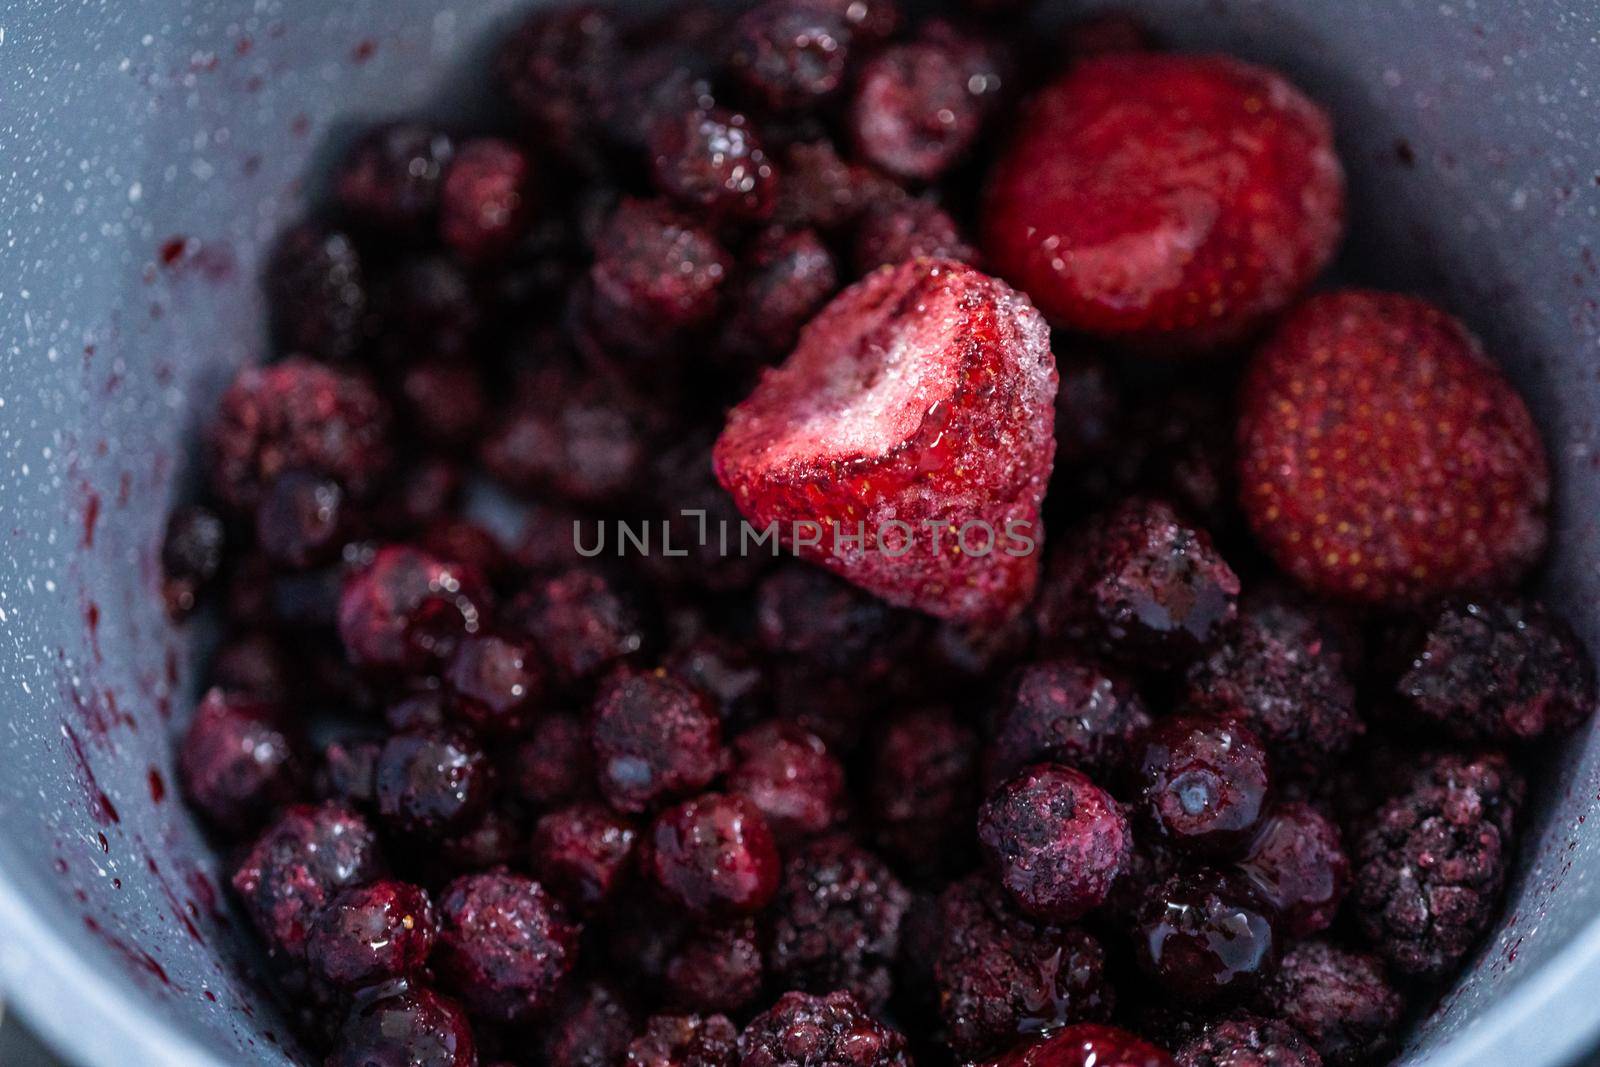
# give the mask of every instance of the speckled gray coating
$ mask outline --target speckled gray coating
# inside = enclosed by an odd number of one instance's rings
[[[264,240],[308,201],[301,179],[343,123],[461,100],[456,88],[480,83],[482,46],[517,1],[304,0],[16,0],[0,8],[0,605],[0,987],[55,1045],[83,1064],[284,1064],[285,1027],[251,989],[252,960],[221,897],[215,863],[173,795],[166,736],[188,713],[200,625],[174,632],[158,610],[156,548],[163,512],[194,474],[194,426],[236,364],[260,354],[261,325],[254,279]],[[1335,111],[1355,196],[1353,261],[1361,278],[1435,295],[1479,330],[1529,396],[1561,473],[1560,525],[1547,590],[1600,648],[1600,230],[1599,7],[1574,2],[1425,0],[1151,0],[1131,3],[1185,48],[1220,47],[1283,67]],[[1529,856],[1504,922],[1467,979],[1415,1033],[1405,1063],[1557,1065],[1600,1032],[1593,991],[1600,979],[1600,817],[1600,745],[1590,736],[1569,742],[1533,822]]]

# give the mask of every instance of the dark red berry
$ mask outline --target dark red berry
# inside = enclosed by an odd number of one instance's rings
[[[1266,749],[1250,730],[1234,722],[1216,717],[1186,716],[1161,720],[1148,731],[1139,771],[1145,815],[1169,843],[1185,851],[1213,855],[1239,852],[1250,842],[1266,814],[1271,784]]]
[[[689,1011],[740,1013],[751,1006],[764,988],[765,974],[761,937],[755,919],[743,918],[694,927],[677,945],[665,962],[663,971],[665,999],[674,1006]]]
[[[774,840],[758,810],[742,797],[710,793],[663,811],[649,830],[643,864],[648,875],[678,904],[698,916],[725,916],[754,914],[771,901],[778,888],[781,864]]]
[[[230,883],[271,954],[295,961],[304,960],[311,929],[322,909],[342,889],[368,882],[379,875],[383,866],[376,838],[359,813],[331,802],[320,806],[297,805],[286,808],[257,840],[236,869]]]
[[[423,888],[403,882],[381,881],[345,890],[327,905],[313,927],[308,945],[308,960],[318,975],[340,988],[353,989],[390,979],[415,975],[426,963],[436,935],[436,919],[431,901]]]
[[[1105,971],[1105,955],[1096,939],[1082,930],[1038,924],[1017,913],[985,878],[975,876],[953,884],[940,896],[937,946],[934,969],[940,1011],[951,1047],[961,1058],[978,1059],[1004,1051],[1020,1039],[1054,1030],[1065,1023],[1108,1018],[1113,1007],[1113,990]]]
[[[473,1032],[464,1012],[456,1002],[421,986],[401,987],[356,1004],[340,1030],[335,1048],[326,1061],[326,1067],[476,1067],[479,1062]]]
[[[890,46],[865,63],[856,80],[849,121],[854,144],[860,158],[899,178],[932,182],[965,156],[980,134],[987,105],[981,94],[985,83],[975,80],[964,58],[953,45],[929,39]]]
[[[188,505],[174,510],[168,519],[162,544],[163,597],[170,618],[181,619],[194,609],[202,593],[210,586],[222,568],[226,538],[224,523],[214,512],[200,505]]]
[[[1060,544],[1052,555],[1035,609],[1045,642],[1055,647],[1088,642],[1121,659],[1158,664],[1180,663],[1205,650],[1236,616],[1240,582],[1204,531],[1188,525],[1167,503],[1136,497],[1094,518]]]
[[[1134,951],[1143,969],[1169,993],[1195,1005],[1238,997],[1254,989],[1276,969],[1279,946],[1273,913],[1246,885],[1216,872],[1202,869],[1175,875],[1148,896],[1134,930]]]
[[[541,880],[581,913],[590,914],[611,900],[631,869],[638,832],[632,824],[601,804],[588,801],[542,815],[535,825],[531,844],[533,868]]]
[[[787,0],[770,0],[742,15],[735,26],[731,68],[742,86],[763,106],[779,112],[801,112],[813,109],[840,91],[845,85],[852,33],[845,23],[819,7]]]
[[[491,768],[482,749],[465,735],[446,730],[393,735],[382,747],[375,769],[375,793],[377,812],[386,830],[401,840],[419,838],[435,840],[470,827],[483,812],[489,800]]]
[[[722,345],[734,356],[766,363],[776,361],[791,352],[802,328],[840,288],[839,268],[832,252],[813,228],[783,229],[774,227],[763,230],[751,243],[741,263],[727,303],[728,313],[722,328]]]
[[[527,228],[534,205],[534,178],[531,161],[515,144],[496,138],[480,138],[463,143],[449,164],[439,194],[439,233],[444,244],[466,263],[478,263],[494,260],[508,252]]]
[[[289,470],[279,475],[267,485],[255,515],[256,544],[270,560],[287,568],[301,569],[329,562],[338,556],[346,524],[344,494],[339,482],[327,476],[301,470]]]
[[[291,358],[270,366],[241,370],[219,402],[217,415],[209,430],[211,487],[220,499],[239,512],[253,511],[269,483],[287,470],[307,470],[331,477],[356,499],[368,498],[388,472],[392,458],[387,407],[366,380],[300,358]]]
[[[796,724],[768,721],[739,736],[732,745],[732,765],[727,778],[727,789],[748,799],[762,814],[776,838],[781,842],[817,835],[841,822],[846,812],[845,774],[843,767],[821,739]]]
[[[1300,939],[1331,926],[1351,884],[1351,869],[1337,824],[1311,806],[1297,801],[1278,806],[1262,825],[1238,866],[1260,897],[1278,911],[1281,929],[1289,937]]]
[[[300,796],[304,783],[300,741],[279,708],[255,696],[212,688],[201,700],[177,750],[177,770],[185,796],[213,828],[235,835],[253,831],[275,810]]]
[[[948,259],[973,264],[978,263],[978,253],[963,237],[955,220],[934,201],[926,197],[880,200],[865,211],[857,228],[854,243],[854,264],[858,273],[866,274],[882,266],[893,265],[918,257]]]
[[[379,674],[414,674],[449,658],[463,637],[474,634],[485,624],[489,598],[480,577],[469,570],[405,546],[393,545],[380,548],[367,566],[346,578],[338,607],[338,630],[347,656],[355,666]]]
[[[1168,1052],[1125,1030],[1106,1025],[1087,1023],[1067,1027],[1042,1040],[1017,1049],[995,1061],[990,1067],[1176,1067],[1176,1063]]]
[[[1279,1017],[1305,1035],[1330,1067],[1347,1067],[1380,1061],[1393,1047],[1397,1028],[1405,1010],[1405,999],[1386,977],[1382,965],[1375,957],[1340,948],[1324,941],[1307,941],[1286,952],[1278,972],[1257,996],[1263,1010]]]
[[[452,715],[479,733],[491,735],[523,734],[545,691],[545,670],[530,645],[514,638],[479,633],[461,638],[444,672],[444,679],[450,690]]]
[[[347,361],[357,355],[367,340],[369,301],[366,272],[354,241],[343,231],[310,221],[288,229],[278,238],[265,269],[264,286],[269,307],[273,337],[278,350],[287,354],[299,354],[334,362]]]
[[[1177,1067],[1322,1067],[1323,1059],[1305,1036],[1286,1023],[1248,1014],[1241,1014],[1206,1024],[1200,1032],[1179,1048],[1176,1054]]]
[[[641,812],[661,803],[705,788],[723,768],[720,722],[703,695],[662,670],[644,671],[622,667],[604,680],[597,693],[590,718],[591,740],[600,789],[610,804],[622,812]]]
[[[417,534],[417,544],[422,550],[439,558],[453,561],[495,584],[513,573],[513,563],[497,534],[478,522],[455,515],[436,516]]]
[[[541,1022],[538,1044],[542,1055],[541,1062],[549,1067],[619,1067],[638,1028],[637,1017],[623,993],[603,981],[593,981],[565,997],[550,1019]]]
[[[581,798],[594,789],[592,757],[587,727],[578,716],[567,714],[547,714],[539,716],[532,726],[526,740],[516,748],[511,760],[510,785],[517,797],[536,809],[553,807]]]
[[[855,221],[870,204],[880,199],[903,197],[904,193],[890,179],[866,166],[845,161],[831,141],[823,139],[801,141],[787,147],[780,160],[781,179],[773,217],[774,222],[789,228],[812,227],[831,233]]]
[[[993,713],[984,777],[994,785],[1031,763],[1048,761],[1076,768],[1099,782],[1116,783],[1131,769],[1143,746],[1144,734],[1152,720],[1143,699],[1126,676],[1086,658],[1047,659],[1020,667],[1012,674]]]
[[[538,142],[548,147],[570,163],[594,164],[598,138],[596,128],[607,107],[620,59],[619,29],[614,15],[605,5],[582,3],[538,9],[507,37],[498,55],[495,71],[499,87]]]
[[[685,331],[705,324],[714,315],[733,262],[714,236],[694,219],[661,202],[624,198],[595,238],[593,263],[589,275],[593,293],[591,324],[605,340],[628,349],[651,351]]]
[[[978,837],[991,866],[1018,909],[1039,920],[1055,923],[1073,922],[1104,902],[1115,880],[1128,865],[1132,844],[1131,830],[1117,802],[1081,772],[1056,764],[1034,764],[1003,784],[979,809]]]
[[[644,1032],[628,1046],[625,1067],[734,1067],[738,1064],[737,1027],[724,1015],[697,1015],[655,1015],[648,1020]]]
[[[836,992],[823,996],[788,991],[767,1011],[755,1017],[738,1037],[739,1067],[911,1067],[904,1036],[872,1018],[848,992]]]
[[[1567,622],[1534,600],[1461,599],[1440,607],[1429,619],[1425,633],[1409,652],[1410,661],[1394,688],[1406,707],[1420,720],[1461,741],[1517,743],[1570,732],[1594,712],[1596,701],[1594,669],[1591,658]]]
[[[789,857],[774,906],[768,959],[770,973],[781,987],[811,992],[846,990],[871,1012],[880,1012],[886,1005],[893,987],[892,969],[899,947],[902,924],[912,897],[883,861],[841,834],[809,843]]]
[[[437,210],[443,176],[455,150],[450,137],[441,131],[418,123],[402,122],[375,127],[353,142],[338,165],[333,180],[336,203],[356,222],[397,236],[408,237],[422,236]]]
[[[642,606],[618,574],[590,566],[575,566],[547,576],[535,577],[528,591],[511,606],[510,617],[531,638],[562,682],[569,685],[592,678],[606,668],[638,653],[647,646],[648,626]]]
[[[893,719],[877,739],[867,793],[874,839],[886,854],[916,873],[938,873],[962,869],[975,853],[969,828],[975,825],[979,798],[977,768],[978,733],[943,707],[914,710]]]
[[[491,404],[480,369],[471,362],[425,357],[404,368],[399,377],[399,401],[403,417],[427,441],[449,451],[459,451],[479,440],[490,417]]]
[[[723,108],[692,109],[658,118],[649,138],[649,154],[656,188],[683,207],[714,224],[729,220],[759,220],[771,214],[777,175],[747,117]]]
[[[540,884],[502,870],[464,876],[446,887],[439,902],[441,925],[434,961],[440,977],[476,1015],[497,1023],[521,1022],[551,1009],[576,958],[580,929],[568,921],[560,905]]]

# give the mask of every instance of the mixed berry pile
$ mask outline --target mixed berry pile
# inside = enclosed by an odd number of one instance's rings
[[[1493,921],[1516,853],[1532,753],[1585,722],[1596,702],[1592,662],[1567,623],[1520,589],[1548,540],[1549,462],[1525,403],[1459,322],[1422,299],[1352,288],[1308,294],[1343,235],[1344,180],[1325,113],[1277,73],[1228,58],[1170,54],[1122,15],[1038,33],[1008,0],[973,0],[963,14],[912,20],[890,0],[767,0],[742,12],[687,6],[647,20],[589,5],[537,11],[501,44],[492,76],[503,109],[466,134],[403,120],[368,131],[344,150],[321,208],[283,235],[265,273],[278,359],[238,374],[209,422],[206,499],[172,515],[163,557],[172,613],[214,603],[225,634],[178,758],[185,795],[231,859],[231,890],[260,937],[286,1007],[326,1067],[861,1067],[987,1063],[1016,1067],[1348,1067],[1385,1060],[1404,1025],[1467,960]],[[694,530],[739,522],[868,531],[844,546],[788,533],[785,553],[726,551]],[[678,551],[579,554],[573,524],[665,522]],[[485,496],[515,500],[524,532],[512,544],[474,519]],[[980,550],[951,533],[968,523],[1025,540],[1027,551]]]

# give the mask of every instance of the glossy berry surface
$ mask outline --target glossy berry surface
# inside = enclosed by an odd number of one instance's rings
[[[795,352],[733,411],[713,454],[718,476],[747,518],[759,527],[805,519],[820,524],[818,544],[799,551],[878,596],[948,618],[975,620],[1003,617],[1018,611],[1037,583],[1038,558],[1030,553],[1006,554],[1011,533],[1037,531],[1039,503],[1053,452],[1054,362],[1044,324],[1024,298],[992,278],[950,261],[920,260],[874,274],[836,298],[807,327]],[[830,530],[852,531],[865,522],[870,540],[862,547],[832,552]],[[920,528],[931,517],[957,528],[945,531],[946,550],[935,554]],[[969,522],[994,536],[969,531],[971,552],[951,554],[947,546]],[[879,530],[888,519],[903,525]]]
[[[599,786],[607,801],[621,812],[636,813],[705,788],[723,768],[720,722],[702,694],[662,671],[647,672],[625,668],[605,679],[597,693],[590,717],[590,734]]]
[[[1200,1004],[1238,998],[1260,985],[1276,968],[1280,947],[1273,914],[1243,882],[1203,870],[1174,876],[1150,894],[1134,928],[1135,954],[1142,968],[1167,991],[1189,1003]]]
[[[399,988],[358,1004],[341,1027],[335,1051],[326,1060],[328,1067],[473,1067],[479,1063],[475,1040],[467,1016],[456,1002],[425,987]]]
[[[443,674],[450,691],[452,714],[465,725],[482,733],[493,735],[515,735],[524,733],[545,690],[545,670],[531,645],[511,638],[486,634],[473,634],[459,642]]]
[[[1538,558],[1547,542],[1550,477],[1545,449],[1524,401],[1461,323],[1422,299],[1363,290],[1340,290],[1310,298],[1290,315],[1252,362],[1240,391],[1238,468],[1242,506],[1257,538],[1280,568],[1311,591],[1364,604],[1406,606],[1460,590],[1516,582]]]
[[[491,771],[484,750],[468,735],[448,730],[396,734],[390,738],[379,752],[374,771],[376,810],[386,829],[399,837],[437,838],[470,827],[488,804]]]
[[[760,219],[770,215],[778,176],[747,116],[717,108],[707,110],[695,109],[657,119],[649,139],[651,170],[657,188],[688,210],[703,213],[715,222],[727,218]]]
[[[974,79],[953,46],[925,40],[891,46],[876,55],[862,67],[854,89],[849,120],[854,145],[860,158],[899,178],[923,181],[934,180],[956,163],[972,147],[982,129],[986,106],[980,94],[973,91]]]
[[[610,901],[631,870],[638,833],[632,824],[601,804],[591,802],[560,809],[541,816],[535,825],[531,845],[533,868],[546,883],[580,912],[589,913]]]
[[[463,636],[478,632],[489,604],[489,595],[478,574],[403,545],[381,547],[366,567],[346,577],[338,605],[338,631],[349,659],[358,667],[378,673],[410,673],[450,656]]]
[[[738,737],[732,744],[732,765],[727,778],[728,791],[744,796],[760,811],[778,841],[794,840],[822,833],[844,819],[847,789],[844,768],[819,737],[795,724],[769,722]]]
[[[1084,774],[1060,764],[1034,764],[999,786],[979,810],[978,837],[988,861],[1016,907],[1034,918],[1059,924],[1075,921],[1104,902],[1118,876],[1127,868],[1132,847],[1132,833],[1118,803]]]
[[[1132,1033],[1113,1026],[1089,1023],[1069,1026],[1040,1041],[1021,1047],[995,1061],[992,1067],[1175,1067],[1175,1062],[1169,1053]]]
[[[474,1014],[493,1021],[510,1023],[531,1018],[551,1008],[576,960],[580,929],[568,920],[560,904],[538,883],[504,871],[492,871],[460,877],[445,888],[439,902],[441,926],[433,962],[442,980]]]
[[[788,991],[769,1009],[750,1021],[738,1038],[741,1067],[911,1067],[904,1036],[872,1018],[849,993],[837,992],[822,996]]]
[[[1177,1067],[1322,1067],[1323,1060],[1308,1040],[1288,1024],[1251,1015],[1240,1015],[1207,1024],[1201,1032],[1176,1051]]]
[[[1250,841],[1267,813],[1271,784],[1267,752],[1258,738],[1246,728],[1228,720],[1214,717],[1181,717],[1162,720],[1148,731],[1139,771],[1144,809],[1152,826],[1175,848],[1210,855],[1237,853]]]
[[[297,739],[279,708],[251,696],[212,689],[205,694],[177,750],[178,777],[186,796],[212,826],[232,834],[246,833],[258,827],[277,808],[299,797],[303,783],[304,767]]]
[[[1331,926],[1351,885],[1351,867],[1337,823],[1303,801],[1281,804],[1263,821],[1238,867],[1260,897],[1277,910],[1284,933],[1291,938],[1304,938]]]
[[[648,833],[644,859],[644,870],[670,898],[694,915],[725,916],[752,914],[766,906],[778,890],[781,861],[772,835],[756,807],[737,795],[706,794],[660,813]]]
[[[1125,674],[1087,659],[1061,657],[1020,666],[1008,681],[993,712],[985,770],[987,779],[994,785],[1034,762],[1055,762],[1081,771],[1098,781],[1112,781],[1130,769],[1142,748],[1143,735],[1153,721],[1144,701]]]
[[[436,936],[436,916],[426,891],[417,886],[397,881],[379,881],[345,890],[328,904],[315,924],[308,945],[308,958],[315,972],[340,988],[357,988],[390,979],[414,975],[425,966]]]

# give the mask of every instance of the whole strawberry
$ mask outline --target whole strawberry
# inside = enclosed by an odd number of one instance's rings
[[[1250,367],[1241,388],[1238,434],[1239,485],[1244,511],[1259,540],[1281,568],[1314,592],[1367,604],[1405,607],[1450,592],[1514,583],[1536,560],[1547,542],[1550,477],[1545,451],[1523,399],[1456,319],[1421,299],[1361,290],[1342,290],[1310,298],[1289,316]]]
[[[1127,52],[1084,60],[1039,95],[1019,123],[1017,135],[990,175],[982,219],[982,249],[999,273],[1028,293],[1057,325],[1160,350],[1197,351],[1239,340],[1287,305],[1328,262],[1344,227],[1344,179],[1326,114],[1278,74],[1230,58]]]
[[[1038,584],[1039,507],[1054,456],[1053,406],[1058,380],[1045,322],[1024,296],[969,266],[948,260],[918,259],[875,272],[836,298],[805,329],[792,357],[766,374],[750,397],[733,409],[712,454],[717,477],[758,532],[776,522],[782,538],[799,552],[893,604],[965,621],[1001,618],[1022,608]]]

